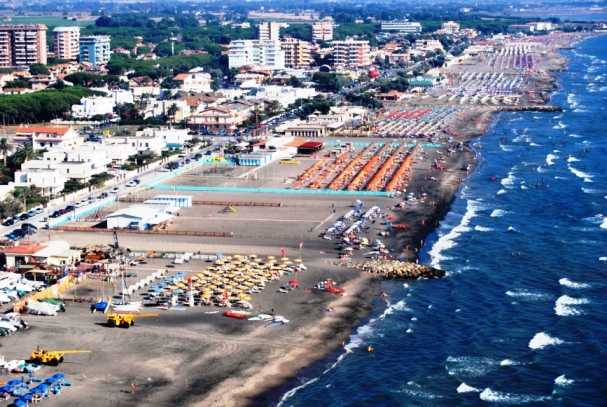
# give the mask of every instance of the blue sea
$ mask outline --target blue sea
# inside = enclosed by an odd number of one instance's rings
[[[279,404],[285,406],[471,406],[493,404],[541,406],[607,406],[607,37],[594,37],[579,44],[575,50],[563,52],[571,59],[567,70],[558,74],[559,89],[553,94],[552,102],[563,107],[563,113],[502,113],[488,133],[474,144],[480,163],[459,192],[451,210],[424,248],[422,260],[448,271],[448,277],[441,280],[384,283],[391,300],[387,308],[379,303],[372,315],[355,330],[345,347],[319,364],[304,371],[286,390]],[[376,349],[372,354],[366,351],[368,344]]]

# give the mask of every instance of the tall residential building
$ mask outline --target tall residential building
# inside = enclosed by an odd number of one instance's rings
[[[284,38],[281,43],[281,47],[284,54],[286,68],[291,68],[295,69],[306,68],[310,66],[312,60],[311,55],[311,44],[302,40],[291,38]]]
[[[422,33],[422,27],[419,22],[403,21],[381,21],[381,31],[394,31],[404,33]]]
[[[239,68],[245,66],[257,66],[275,70],[285,69],[285,54],[281,47],[281,43],[277,41],[247,40],[235,40],[230,42],[228,51],[229,63],[229,68]]]
[[[332,17],[326,17],[321,20],[313,23],[312,28],[313,40],[318,41],[329,41],[333,40],[333,33],[334,23]]]
[[[456,22],[452,21],[448,21],[443,23],[442,22],[441,31],[447,34],[454,34],[458,33],[460,29],[460,25]]]
[[[333,49],[333,62],[334,66],[355,68],[358,67],[371,65],[371,60],[369,55],[370,51],[369,42],[365,40],[358,40],[349,39],[342,41],[332,41]]]
[[[0,67],[27,66],[36,63],[47,64],[46,26],[41,24],[21,24],[19,25],[0,25]]]
[[[106,64],[109,60],[111,55],[110,48],[110,36],[98,35],[100,36],[84,36],[80,38],[80,62],[88,62],[95,66]]]
[[[53,44],[53,48],[57,59],[70,61],[78,59],[80,47],[80,27],[74,26],[68,26],[64,27],[56,27],[53,31],[54,39]]]
[[[278,22],[263,22],[259,24],[259,40],[264,41],[278,41],[280,37],[280,28],[284,25]]]

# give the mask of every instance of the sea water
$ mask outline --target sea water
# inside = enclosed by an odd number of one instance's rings
[[[281,406],[443,406],[496,404],[554,406],[603,406],[607,400],[607,133],[607,37],[586,39],[572,51],[563,52],[571,59],[567,71],[558,75],[559,90],[552,96],[552,103],[562,105],[564,113],[504,113],[497,117],[493,128],[474,145],[479,155],[479,165],[461,189],[448,215],[427,242],[421,259],[449,271],[448,277],[441,280],[384,283],[392,304],[387,310],[380,304],[363,326],[356,328],[346,346],[326,360],[306,370],[279,395]],[[365,351],[369,344],[376,349],[372,354]],[[502,150],[506,138],[509,152]]]

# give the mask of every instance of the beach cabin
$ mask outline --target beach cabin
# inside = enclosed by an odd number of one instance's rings
[[[168,206],[154,205],[133,205],[126,208],[118,210],[106,216],[107,229],[122,229],[145,230],[150,229],[154,226],[167,221],[174,216],[167,210]]]

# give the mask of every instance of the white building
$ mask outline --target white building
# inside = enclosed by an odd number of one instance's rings
[[[442,23],[440,32],[451,35],[456,34],[460,31],[460,24],[454,21],[449,21]]]
[[[403,21],[381,21],[381,31],[389,31],[405,33],[422,33],[422,26],[419,22]]]
[[[239,68],[245,66],[255,66],[275,70],[285,69],[285,56],[279,41],[245,40],[235,40],[230,42],[228,53],[230,69],[235,68]]]
[[[369,42],[365,40],[355,40],[350,38],[342,41],[332,41],[333,49],[333,62],[336,67],[342,67],[357,68],[371,65],[370,50]]]
[[[159,205],[133,205],[114,212],[106,216],[107,228],[110,229],[128,229],[146,230],[160,223],[167,221],[172,218],[171,214],[167,212],[166,207]]]
[[[252,89],[253,96],[250,96],[251,99],[264,99],[276,101],[284,108],[294,103],[298,99],[308,99],[312,98],[318,94],[314,88],[297,88],[289,86],[266,85],[264,86],[260,86]]]
[[[321,20],[313,23],[312,28],[313,40],[318,41],[333,41],[334,20],[330,17],[326,17]]]
[[[165,146],[162,147],[172,149],[177,148],[181,148],[186,142],[192,139],[192,135],[190,135],[188,129],[164,128],[148,128],[137,132],[136,135],[138,137],[149,137],[160,138],[163,142]]]
[[[156,155],[161,155],[163,150],[165,149],[165,144],[163,139],[159,136],[154,135],[152,136],[118,136],[112,137],[111,142],[117,144],[127,143],[134,149],[136,153],[141,153],[148,152],[152,153]]]
[[[83,141],[82,137],[71,127],[39,126],[24,126],[16,128],[13,140],[16,144],[31,143],[34,151],[47,150],[57,147],[72,147],[81,144]]]
[[[63,173],[56,168],[52,168],[50,164],[45,167],[41,164],[39,168],[22,169],[15,172],[15,181],[14,186],[19,187],[28,187],[35,186],[40,189],[40,193],[44,196],[53,196],[59,194],[63,189],[65,183],[68,179]]]
[[[211,75],[202,71],[201,69],[193,69],[188,72],[178,74],[172,79],[180,84],[180,90],[187,92],[204,93],[208,93],[212,92],[212,86],[211,88],[212,79]]]
[[[90,118],[99,115],[112,115],[116,106],[121,104],[134,103],[133,95],[130,91],[120,89],[116,90],[108,91],[108,96],[97,96],[85,97],[80,100],[80,105],[72,105],[72,116],[76,118]]]

